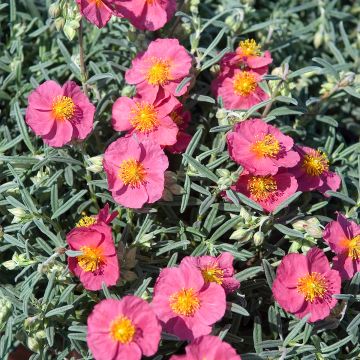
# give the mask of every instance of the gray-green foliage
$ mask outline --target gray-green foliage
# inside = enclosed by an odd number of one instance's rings
[[[290,247],[301,252],[316,243],[331,254],[321,239],[293,228],[294,221],[316,217],[323,227],[338,210],[357,220],[359,200],[359,142],[360,129],[359,54],[360,40],[357,27],[360,14],[358,2],[281,0],[277,1],[226,0],[186,1],[172,22],[156,34],[135,32],[125,20],[114,19],[102,31],[89,24],[85,25],[85,48],[88,73],[87,83],[92,101],[97,107],[93,133],[85,143],[54,149],[45,146],[25,125],[24,116],[29,92],[45,80],[52,79],[62,83],[69,79],[81,82],[77,36],[70,42],[48,17],[49,0],[11,0],[0,3],[0,222],[1,226],[0,247],[1,276],[0,283],[0,356],[1,360],[21,342],[36,352],[31,359],[65,359],[77,352],[85,359],[91,359],[86,344],[86,317],[100,299],[134,294],[150,299],[154,282],[161,267],[176,265],[184,255],[216,254],[227,250],[236,257],[236,277],[242,282],[239,293],[229,298],[229,311],[213,331],[234,346],[244,359],[355,359],[360,355],[359,335],[359,274],[344,285],[338,306],[329,318],[314,325],[296,319],[282,310],[272,299],[271,286],[277,266]],[[171,170],[177,173],[177,182],[183,189],[181,194],[136,212],[117,207],[121,215],[114,221],[113,228],[122,264],[122,279],[117,287],[97,292],[86,292],[66,268],[65,235],[81,217],[81,213],[96,214],[105,201],[116,207],[107,189],[104,173],[92,171],[90,158],[102,154],[107,145],[118,136],[110,127],[111,105],[118,96],[131,92],[124,82],[124,73],[136,53],[146,48],[146,44],[157,36],[178,38],[195,56],[197,81],[186,103],[192,114],[191,134],[195,134],[184,156],[170,156]],[[342,179],[342,189],[326,198],[317,193],[297,194],[272,215],[263,214],[258,204],[229,190],[239,169],[229,158],[225,144],[225,135],[236,118],[264,117],[300,143],[325,150]],[[221,56],[235,47],[240,38],[253,37],[272,53],[277,71],[268,76],[267,86],[273,98],[243,113],[219,110],[209,89],[212,75]],[[166,359],[182,345],[169,337],[164,340],[155,359]],[[220,191],[226,191],[232,203],[223,201]]]

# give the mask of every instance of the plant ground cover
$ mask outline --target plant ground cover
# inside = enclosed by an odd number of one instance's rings
[[[0,359],[5,359],[21,345],[31,350],[30,359],[137,359],[143,356],[155,360],[185,360],[185,348],[218,348],[220,353],[203,353],[186,359],[319,359],[359,359],[360,247],[358,217],[360,194],[359,97],[360,39],[358,29],[360,6],[357,2],[334,1],[178,0],[176,7],[146,20],[136,10],[119,7],[106,24],[103,1],[80,1],[102,9],[102,17],[82,16],[75,0],[5,0],[0,5]],[[120,302],[135,301],[147,321],[136,323],[130,310],[120,319],[115,310]],[[146,345],[139,348],[133,327],[143,330]],[[109,319],[88,317],[102,304]],[[165,318],[171,310],[181,324],[173,327]],[[134,1],[146,13],[155,1]],[[172,63],[153,61],[173,50]],[[100,343],[97,325],[107,327],[109,332]],[[94,245],[100,235],[107,252]],[[137,351],[120,352],[132,343]],[[163,131],[149,133],[154,124]],[[44,84],[39,97],[31,95]],[[162,303],[170,290],[167,306]],[[218,256],[228,257],[222,264]]]

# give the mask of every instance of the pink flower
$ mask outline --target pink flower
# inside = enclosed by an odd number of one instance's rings
[[[67,235],[67,242],[71,250],[78,251],[82,251],[82,255],[75,257],[68,257],[68,264],[70,271],[76,275],[80,280],[85,288],[89,290],[101,290],[103,281],[108,286],[115,285],[119,277],[119,269],[118,260],[110,227],[104,224],[94,225],[87,227],[79,227],[72,230]]]
[[[129,84],[136,84],[137,90],[140,95],[153,92],[156,93],[162,88],[168,93],[177,96],[183,95],[187,90],[189,83],[183,87],[179,93],[176,93],[176,88],[186,76],[189,76],[189,72],[191,67],[192,59],[184,47],[180,45],[177,39],[158,39],[150,43],[148,50],[143,53],[138,54],[136,58],[132,61],[132,67],[127,71],[125,76],[126,80]]]
[[[155,31],[163,27],[174,15],[176,8],[176,0],[127,0],[129,1],[116,0],[117,10],[122,16],[126,18],[138,29],[143,30]]]
[[[247,70],[243,71],[235,69],[232,76],[227,76],[222,78],[213,84],[213,90],[217,95],[222,97],[225,109],[236,110],[246,110],[259,103],[268,99],[269,95],[264,92],[259,85],[263,77],[258,72],[251,70]]]
[[[206,284],[200,270],[192,267],[181,265],[180,267],[166,268],[162,270],[155,284],[152,306],[163,326],[164,331],[175,335],[182,340],[192,340],[200,336],[209,334],[211,331],[211,325],[222,318],[225,312],[226,306],[225,292],[221,286],[213,282]]]
[[[235,279],[234,274],[233,262],[234,258],[229,252],[224,252],[217,257],[209,256],[196,256],[198,257],[188,256],[181,261],[180,265],[184,265],[196,268],[200,270],[205,281],[205,283],[210,283],[214,282],[222,286],[226,293],[231,293],[238,289],[240,285],[239,281]]]
[[[262,56],[260,47],[255,41],[254,39],[248,39],[244,41],[241,41],[236,51],[237,56],[251,69],[263,69],[267,70],[268,65],[272,63],[272,59],[269,51],[265,51]]]
[[[87,344],[93,355],[96,360],[139,360],[144,356],[153,356],[157,351],[161,335],[161,327],[153,311],[147,302],[135,296],[130,295],[124,297],[120,300],[110,299],[103,300],[95,306],[87,321],[88,328],[87,335]]]
[[[115,211],[110,214],[109,213],[109,205],[110,204],[106,203],[105,207],[99,211],[98,215],[94,216],[83,216],[80,220],[76,225],[76,227],[89,227],[95,224],[102,224],[107,225],[111,223],[114,218],[118,215],[118,211]]]
[[[300,156],[300,161],[297,167],[293,170],[297,178],[299,185],[299,190],[304,192],[305,191],[317,190],[324,195],[329,190],[335,191],[340,187],[341,181],[340,177],[336,173],[329,171],[329,161],[327,155],[323,152],[310,148],[311,147],[295,146]]]
[[[94,24],[99,28],[104,27],[109,21],[114,12],[112,8],[112,0],[76,0],[79,7],[81,13],[90,23]]]
[[[299,254],[289,254],[284,257],[277,271],[276,277],[272,289],[275,299],[284,310],[293,314],[298,318],[302,318],[311,312],[311,316],[308,321],[313,322],[324,319],[330,314],[330,310],[336,305],[337,301],[332,295],[340,293],[341,287],[341,280],[338,271],[331,269],[328,261],[323,251],[318,248],[314,247],[305,255]]]
[[[293,150],[293,139],[285,135],[276,128],[259,119],[250,119],[237,124],[232,132],[228,133],[227,138],[229,153],[233,160],[255,175],[275,175],[280,167],[291,168],[297,164],[300,158],[296,151]]]
[[[92,130],[95,108],[81,90],[81,89],[75,82],[71,81],[66,82],[62,87],[54,81],[46,81],[35,89],[29,96],[28,101],[28,107],[26,113],[26,121],[35,134],[41,136],[44,142],[53,147],[60,147],[68,143],[72,140],[85,139]]]
[[[236,191],[243,194],[258,203],[265,211],[270,212],[274,211],[277,207],[297,191],[298,184],[294,175],[290,173],[281,171],[274,175],[264,175],[266,176],[253,175],[247,172],[243,172],[239,177],[238,182],[231,188]]]
[[[169,96],[165,97],[159,93],[153,92],[144,93],[142,97],[136,97],[132,99],[127,97],[121,97],[117,99],[113,106],[112,115],[112,124],[114,129],[118,131],[131,131],[130,134],[136,134],[140,141],[147,138],[162,146],[171,145],[175,144],[177,140],[178,127],[171,117],[172,112],[179,103],[174,97]]]
[[[177,135],[176,143],[170,146],[167,146],[166,149],[167,150],[171,153],[174,154],[179,154],[184,152],[189,144],[192,138],[192,136],[185,132],[181,131],[179,131]]]
[[[140,208],[146,203],[153,203],[161,198],[164,188],[164,173],[168,166],[168,160],[164,152],[159,145],[149,140],[138,141],[134,136],[120,138],[109,145],[105,152],[104,159],[104,168],[107,175],[109,189],[112,193],[113,198],[123,206],[133,208]]]
[[[216,336],[207,335],[197,338],[190,344],[185,347],[186,355],[175,355],[171,356],[170,360],[204,360],[202,359],[211,360],[241,360],[240,356],[236,352],[234,348]]]
[[[328,223],[324,230],[323,235],[324,240],[329,244],[332,251],[338,255],[333,258],[333,268],[339,271],[342,279],[347,280],[352,278],[356,272],[360,272],[360,225],[346,219],[344,215],[338,213],[337,217],[337,221],[332,221]]]
[[[191,121],[191,114],[188,110],[187,112],[182,105],[180,105],[175,108],[170,114],[171,119],[176,123],[180,130],[185,130],[188,128],[189,124]]]

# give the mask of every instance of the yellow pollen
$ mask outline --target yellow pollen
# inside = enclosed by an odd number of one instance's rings
[[[76,223],[76,227],[88,227],[96,223],[97,221],[95,217],[89,216],[84,216]]]
[[[170,307],[176,315],[189,316],[193,316],[200,307],[200,300],[196,292],[191,288],[183,289],[173,294],[169,299],[170,303]]]
[[[170,68],[170,61],[157,58],[156,59],[155,57],[150,59],[151,63],[151,67],[148,70],[146,75],[146,79],[149,84],[154,85],[158,85],[162,86],[166,84],[170,79],[171,81]]]
[[[240,48],[243,55],[246,56],[259,56],[260,54],[260,45],[258,45],[254,39],[248,39],[244,41],[242,41],[240,42],[239,47]]]
[[[239,96],[247,96],[254,92],[257,86],[257,82],[255,76],[255,75],[250,72],[246,71],[242,71],[242,72],[236,74],[234,79],[233,84],[234,93]]]
[[[171,112],[169,116],[170,116],[174,123],[179,126],[183,124],[184,122],[184,120],[182,116],[180,115],[175,111]]]
[[[137,187],[144,183],[146,178],[146,171],[142,163],[134,159],[127,159],[122,162],[119,169],[118,176],[122,182],[126,185],[130,185],[132,187]]]
[[[86,246],[84,246],[79,249],[83,252],[83,254],[77,257],[78,264],[84,271],[89,272],[93,272],[99,269],[105,262],[105,258],[104,256],[101,248],[94,248]]]
[[[130,319],[124,316],[120,316],[111,322],[110,327],[110,334],[113,340],[116,341],[120,342],[122,344],[128,344],[133,341],[136,332],[136,328]]]
[[[298,279],[297,290],[300,294],[304,295],[305,300],[312,302],[311,303],[318,299],[323,299],[328,289],[328,285],[325,277],[321,274],[316,272],[312,272],[312,273]]]
[[[324,153],[320,151],[314,150],[309,154],[305,154],[302,161],[302,166],[307,174],[311,176],[318,176],[329,169],[329,162],[327,157],[325,153]]]
[[[351,259],[356,260],[360,259],[360,235],[358,235],[351,239],[344,239],[340,241],[340,244],[348,249],[348,257],[353,258]]]
[[[247,188],[253,198],[257,201],[264,201],[275,194],[277,190],[277,185],[276,181],[274,177],[270,175],[266,176],[251,176],[248,181]]]
[[[145,0],[148,5],[153,5],[155,0]]]
[[[223,270],[218,267],[217,264],[211,264],[201,269],[201,272],[206,283],[213,282],[214,282],[220,285],[223,283]]]
[[[277,156],[280,152],[281,148],[279,141],[271,134],[268,134],[264,136],[262,140],[258,140],[251,146],[251,150],[258,158],[269,157],[273,158]]]
[[[142,102],[138,103],[137,102],[135,107],[131,109],[131,115],[130,122],[133,127],[138,131],[145,133],[152,131],[159,123],[158,119],[158,115],[154,105],[149,104],[149,103]]]
[[[75,110],[75,105],[73,101],[70,97],[64,96],[58,96],[53,100],[52,107],[52,113],[56,120],[62,121],[65,120],[69,120],[73,117]]]

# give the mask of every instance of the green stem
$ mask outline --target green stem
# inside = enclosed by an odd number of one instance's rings
[[[81,18],[80,23],[78,30],[79,44],[80,64],[81,78],[83,89],[84,92],[86,96],[89,96],[88,92],[87,83],[87,73],[85,61],[85,57],[83,41],[83,29],[82,20]]]

